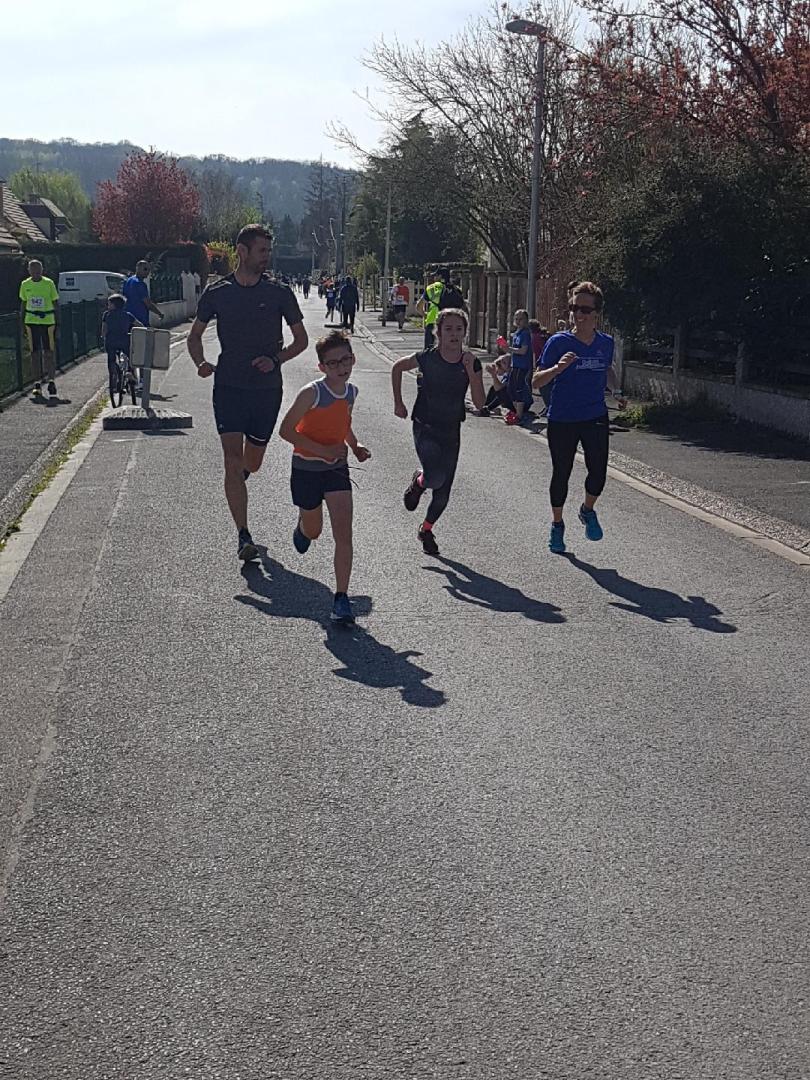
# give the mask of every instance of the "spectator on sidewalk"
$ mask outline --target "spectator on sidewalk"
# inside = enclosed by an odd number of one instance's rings
[[[136,266],[135,274],[129,276],[123,284],[122,291],[126,301],[126,310],[131,314],[143,325],[148,327],[150,323],[149,313],[151,312],[157,315],[162,323],[164,315],[156,304],[151,300],[147,280],[150,273],[149,263],[145,260],[140,260]]]
[[[126,300],[126,309],[139,323],[148,328],[150,324],[150,312],[156,314],[162,323],[165,317],[157,305],[150,298],[147,280],[150,273],[150,264],[145,260],[139,260],[136,265],[135,274],[129,276],[122,285],[122,293]],[[142,369],[138,369],[138,393],[143,389],[142,376]]]
[[[34,401],[42,398],[41,380],[48,378],[47,390],[51,401],[57,401],[57,392],[55,382],[55,337],[58,315],[58,291],[53,280],[44,275],[41,261],[33,259],[28,262],[29,277],[22,281],[19,291],[19,298],[21,302],[21,318],[31,351],[33,372],[36,380],[32,395]]]
[[[424,350],[434,348],[434,329],[440,308],[439,304],[444,290],[449,281],[449,271],[443,267],[437,273],[436,280],[427,285],[423,296],[417,304],[417,310],[424,315]]]
[[[512,336],[510,352],[510,369],[507,387],[509,396],[514,404],[514,411],[507,414],[505,422],[511,426],[522,422],[525,410],[532,402],[532,395],[529,378],[533,365],[532,346],[528,312],[524,309],[518,309],[514,315],[514,324],[515,330]]]

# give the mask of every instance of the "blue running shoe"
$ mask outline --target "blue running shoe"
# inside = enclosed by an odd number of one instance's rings
[[[331,617],[332,621],[346,625],[350,625],[355,622],[351,604],[345,593],[336,593],[335,595]]]
[[[312,541],[301,531],[300,524],[297,524],[293,534],[293,542],[296,549],[300,554],[304,554],[310,546]]]
[[[549,541],[549,550],[553,553],[561,554],[566,551],[566,547],[564,537],[565,526],[563,522],[553,522],[551,527]]]
[[[598,541],[602,539],[604,535],[595,510],[589,509],[582,505],[579,511],[579,519],[585,526],[585,534],[587,539],[591,541]]]

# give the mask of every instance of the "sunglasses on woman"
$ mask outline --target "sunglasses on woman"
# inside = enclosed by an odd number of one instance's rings
[[[573,304],[569,304],[569,311],[576,314],[577,313],[584,315],[592,314],[596,311],[595,307]]]

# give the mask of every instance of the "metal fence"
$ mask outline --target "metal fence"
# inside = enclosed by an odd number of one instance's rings
[[[95,351],[101,347],[100,331],[102,314],[106,304],[94,300],[60,305],[56,341],[56,366],[59,370],[79,358]],[[35,381],[32,357],[28,342],[22,331],[19,313],[0,314],[0,398],[23,389]]]
[[[182,278],[180,274],[168,273],[161,272],[150,275],[149,282],[150,298],[156,303],[160,303],[183,300],[183,289]]]

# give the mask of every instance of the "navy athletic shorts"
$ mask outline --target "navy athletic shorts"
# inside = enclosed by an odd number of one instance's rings
[[[216,426],[219,434],[242,433],[248,441],[258,446],[266,446],[273,432],[281,406],[283,392],[281,388],[264,390],[248,389],[229,386],[215,385],[213,392],[213,403]]]
[[[294,505],[303,510],[313,510],[321,505],[327,493],[342,491],[352,491],[348,465],[345,462],[332,468],[324,469],[297,468],[294,464],[291,470],[291,491]]]

